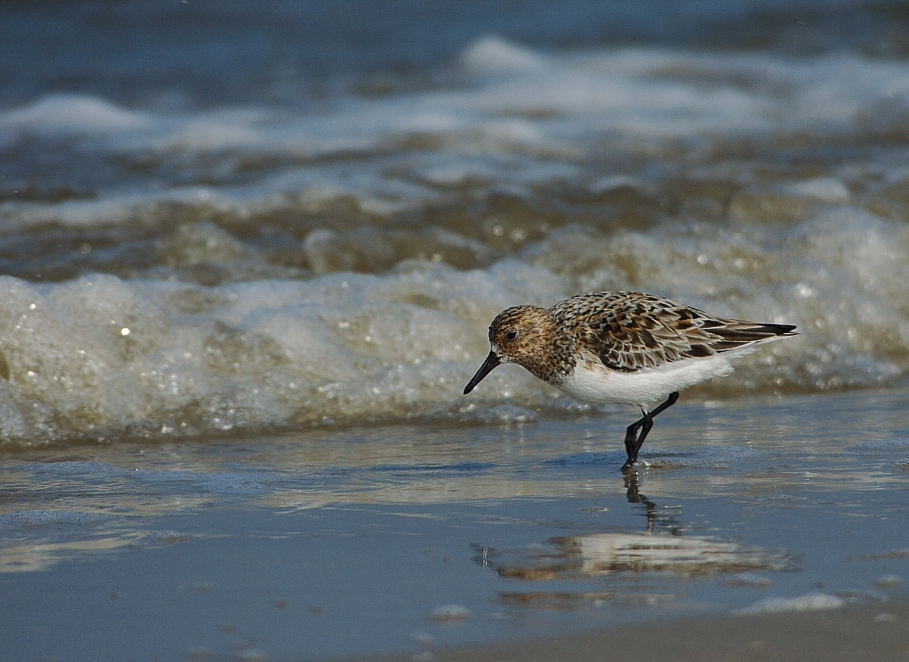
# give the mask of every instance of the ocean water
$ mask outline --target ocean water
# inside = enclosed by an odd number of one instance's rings
[[[349,23],[341,3],[275,3],[253,10],[240,3],[174,3],[167,7],[125,3],[58,3],[56,11],[10,6],[4,21],[5,85],[0,100],[0,440],[4,449],[141,436],[183,438],[219,433],[400,420],[478,421],[561,409],[565,402],[516,371],[500,371],[468,402],[457,395],[485,351],[485,326],[499,309],[517,303],[548,304],[581,290],[629,288],[657,292],[725,315],[799,324],[801,339],[769,348],[721,385],[724,392],[814,391],[893,384],[905,377],[909,356],[909,225],[909,105],[905,21],[890,21],[898,5],[850,3],[730,3],[718,14],[711,3],[609,3],[588,16],[586,3],[567,4],[564,12],[533,2],[456,9],[444,3],[398,3]],[[877,32],[844,41],[842,28],[859,19]],[[649,11],[678,27],[659,38]],[[73,46],[60,32],[77,24],[83,49]],[[734,48],[730,28],[748,47]]]
[[[257,632],[275,659],[336,656],[624,621],[615,599],[637,619],[701,609],[749,609],[765,598],[822,604],[884,594],[879,578],[907,573],[901,522],[907,513],[905,400],[909,353],[909,16],[900,2],[833,1],[478,2],[124,2],[5,3],[0,21],[0,566],[21,660],[50,627],[65,642],[82,626],[66,616],[83,606],[98,619],[126,617],[113,596],[126,597],[134,611],[109,655],[154,660],[158,639],[138,634],[148,618],[164,618],[175,635],[163,659],[241,651],[232,632]],[[499,309],[521,303],[548,305],[575,292],[638,288],[728,316],[798,325],[801,335],[743,358],[732,376],[691,390],[659,420],[645,449],[643,485],[622,484],[620,435],[634,411],[580,406],[513,366],[498,369],[467,399],[460,394],[488,350],[486,326]],[[307,623],[308,646],[258,611],[229,611],[255,590],[263,606]],[[800,536],[801,518],[850,529],[850,550],[828,558],[829,535]],[[198,632],[179,629],[213,600],[224,607]],[[353,618],[373,628],[355,643],[333,635]],[[373,580],[397,601],[387,610],[358,588]],[[457,568],[435,591],[425,581],[440,567]],[[142,599],[180,605],[168,620]],[[548,575],[559,590],[520,589]],[[297,583],[282,592],[283,568],[293,568]],[[639,536],[677,536],[646,549]],[[96,593],[102,567],[113,574]],[[784,521],[794,542],[773,530]],[[208,579],[198,569],[217,556]]]

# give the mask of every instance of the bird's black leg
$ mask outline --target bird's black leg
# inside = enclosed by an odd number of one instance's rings
[[[652,415],[642,408],[642,418],[630,425],[626,430],[625,443],[627,458],[621,469],[623,472],[627,471],[636,460],[640,448],[643,442],[653,425]]]
[[[654,417],[666,409],[671,406],[678,400],[679,394],[678,392],[674,392],[669,394],[666,401],[665,401],[655,409],[650,412],[650,418]]]
[[[643,417],[631,425],[626,430],[625,444],[627,455],[627,459],[622,467],[621,471],[627,471],[636,460],[640,449],[653,425],[653,418],[676,402],[679,396],[678,392],[674,392],[669,395],[665,401],[649,413],[642,408]],[[636,433],[640,430],[639,434]]]
[[[641,417],[641,419],[633,423],[627,427],[624,442],[627,455],[630,458],[633,454],[638,431],[642,426],[645,419]]]

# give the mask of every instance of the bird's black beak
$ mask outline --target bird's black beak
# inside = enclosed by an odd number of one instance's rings
[[[502,362],[492,350],[490,352],[476,373],[467,384],[464,390],[465,395],[469,394],[480,381],[490,372]]]

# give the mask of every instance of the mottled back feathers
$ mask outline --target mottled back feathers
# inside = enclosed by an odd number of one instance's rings
[[[664,298],[643,293],[618,291],[578,295],[562,301],[549,309],[555,321],[595,354],[610,369],[625,372],[632,372],[684,359],[708,357],[781,336],[795,335],[792,325],[767,324],[721,318],[692,307],[681,305]]]

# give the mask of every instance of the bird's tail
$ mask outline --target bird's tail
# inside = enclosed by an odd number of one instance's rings
[[[710,343],[712,349],[718,352],[729,351],[764,342],[797,335],[796,325],[763,323],[733,320],[728,320],[712,328],[705,325],[704,329],[712,335],[717,336],[716,340]]]

